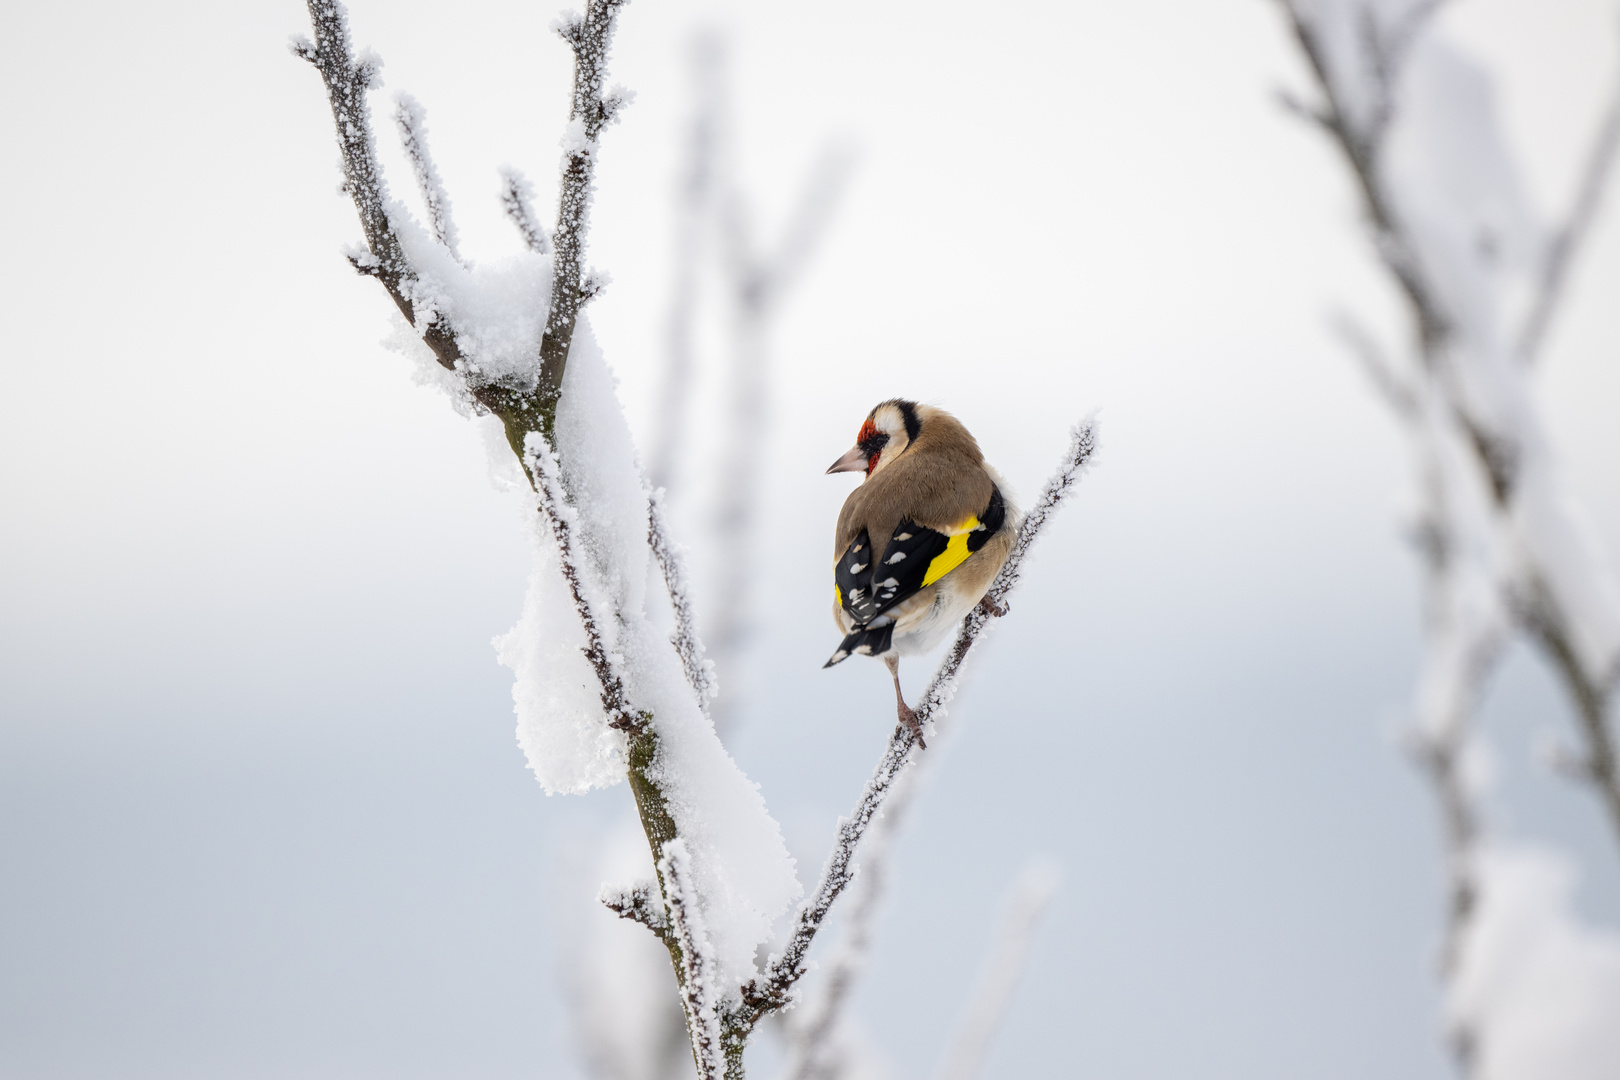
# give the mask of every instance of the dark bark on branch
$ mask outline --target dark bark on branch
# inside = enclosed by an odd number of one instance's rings
[[[605,96],[602,90],[607,55],[618,11],[626,0],[591,0],[583,17],[571,16],[557,26],[557,32],[573,48],[575,59],[573,93],[559,198],[550,306],[540,352],[541,365],[537,390],[544,432],[549,441],[575,324],[582,299],[582,255],[601,131],[629,100],[621,91]]]

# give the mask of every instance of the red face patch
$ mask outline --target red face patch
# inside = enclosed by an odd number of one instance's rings
[[[872,420],[868,419],[863,424],[859,431],[856,442],[858,444],[863,443],[877,435],[878,432]]]

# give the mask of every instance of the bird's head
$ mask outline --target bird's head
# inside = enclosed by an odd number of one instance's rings
[[[862,471],[870,476],[894,460],[915,440],[922,425],[922,409],[914,402],[902,399],[891,399],[881,403],[870,412],[858,433],[855,446],[841,457],[828,469],[828,473]]]

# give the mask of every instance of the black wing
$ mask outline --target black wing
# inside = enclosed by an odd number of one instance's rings
[[[868,533],[864,529],[834,567],[840,605],[860,628],[940,578],[979,549],[1005,525],[1005,504],[999,489],[993,489],[990,502],[965,533],[955,538],[905,519],[900,523],[880,559],[873,559]]]

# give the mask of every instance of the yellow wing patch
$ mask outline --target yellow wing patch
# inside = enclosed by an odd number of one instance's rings
[[[843,595],[841,590],[835,582],[835,608],[843,608]]]
[[[969,534],[980,525],[978,517],[969,517],[957,530],[953,530],[945,550],[931,561],[923,580],[923,587],[927,587],[946,575],[967,559],[971,553],[967,544]]]

